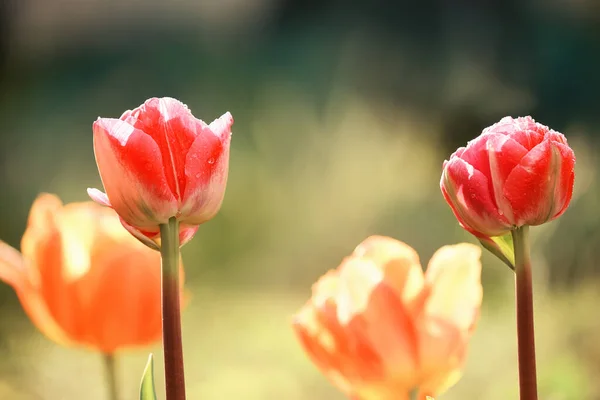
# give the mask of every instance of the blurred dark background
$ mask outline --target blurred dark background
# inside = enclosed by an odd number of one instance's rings
[[[505,115],[528,116],[565,134],[577,155],[576,191],[570,210],[557,221],[533,229],[540,387],[544,400],[600,399],[600,388],[593,376],[600,372],[600,347],[595,336],[600,323],[593,312],[599,299],[600,201],[598,146],[600,71],[600,3],[592,0],[454,1],[199,0],[160,1],[156,0],[0,0],[0,238],[18,248],[31,203],[40,191],[57,193],[64,201],[86,201],[86,187],[101,187],[93,155],[91,124],[98,116],[116,117],[150,97],[170,96],[185,102],[197,117],[209,122],[229,110],[235,118],[229,184],[222,210],[183,251],[189,286],[194,296],[184,315],[189,391],[193,399],[311,399],[342,398],[308,362],[289,329],[289,317],[310,295],[309,285],[370,234],[386,234],[405,241],[420,252],[423,265],[440,245],[475,240],[458,226],[439,191],[441,164],[452,152]],[[0,325],[0,399],[103,399],[100,361],[83,350],[58,348],[32,328],[10,287],[0,287],[4,320]],[[463,380],[442,399],[496,399],[517,398],[512,272],[484,253],[485,305]],[[146,351],[124,354],[121,388],[133,400]]]

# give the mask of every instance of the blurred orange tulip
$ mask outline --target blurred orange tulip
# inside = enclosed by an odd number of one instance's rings
[[[293,326],[304,348],[311,359],[335,385],[354,400],[406,400],[413,391],[417,391],[420,399],[438,395],[458,381],[466,356],[467,346],[478,318],[482,299],[480,247],[465,243],[443,247],[435,252],[424,275],[417,253],[407,245],[389,237],[373,236],[363,241],[337,269],[327,273],[314,285],[312,298],[295,316]]]
[[[161,279],[160,254],[139,242],[123,228],[116,213],[111,209],[89,202],[64,205],[57,196],[42,193],[36,200],[31,209],[27,228],[21,242],[22,255],[4,242],[0,242],[0,278],[14,288],[27,314],[39,330],[51,339],[61,344],[85,346],[109,354],[125,347],[149,345],[161,338]]]

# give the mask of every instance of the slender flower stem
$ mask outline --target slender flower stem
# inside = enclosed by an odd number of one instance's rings
[[[160,224],[161,244],[162,276],[162,303],[163,341],[165,372],[166,400],[185,400],[185,384],[180,311],[179,254],[179,225],[176,218],[170,218],[168,224]]]
[[[516,306],[518,349],[519,373],[520,400],[537,400],[536,364],[535,349],[534,320],[532,278],[530,255],[529,230],[529,226],[524,226],[512,231],[515,254],[516,288]]]
[[[116,373],[116,361],[114,353],[104,353],[103,355],[104,367],[106,375],[106,379],[108,392],[107,400],[119,400]]]
[[[411,391],[409,395],[409,400],[419,400],[418,393],[419,395],[419,390],[417,389],[415,389]]]

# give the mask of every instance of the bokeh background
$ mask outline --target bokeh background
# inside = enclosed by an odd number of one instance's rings
[[[192,300],[183,315],[188,390],[190,399],[299,400],[344,399],[307,360],[289,327],[291,316],[310,295],[310,285],[370,234],[386,234],[405,241],[419,251],[424,265],[435,250],[444,244],[475,240],[457,225],[438,188],[442,162],[452,151],[504,116],[530,115],[566,135],[578,158],[574,200],[568,212],[555,222],[533,229],[534,268],[540,395],[543,400],[600,399],[600,349],[598,307],[600,300],[600,183],[599,178],[600,7],[595,0],[424,0],[419,2],[372,0],[176,0],[1,0],[0,23],[0,238],[18,247],[32,200],[42,191],[57,193],[65,202],[87,200],[86,187],[101,187],[93,156],[91,124],[98,116],[115,117],[154,96],[172,96],[185,102],[197,116],[209,122],[229,110],[235,119],[228,190],[220,215],[202,227],[183,253]],[[105,398],[101,357],[85,350],[59,348],[33,328],[10,287],[2,284],[0,291],[0,399],[100,400]],[[512,272],[485,252],[484,257],[484,306],[462,381],[440,399],[517,399],[517,369]],[[120,354],[119,383],[123,400],[136,399],[139,380],[149,350],[156,354],[159,393],[163,391],[161,347]]]

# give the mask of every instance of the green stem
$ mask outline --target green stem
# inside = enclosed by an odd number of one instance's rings
[[[419,389],[415,389],[411,391],[409,395],[409,400],[418,400]]]
[[[162,280],[163,349],[164,353],[166,400],[185,400],[185,384],[180,311],[179,254],[179,223],[173,216],[167,224],[160,224],[161,244]]]
[[[529,226],[524,226],[512,231],[515,254],[516,289],[516,306],[518,349],[519,373],[520,400],[537,400],[536,362],[535,349],[534,321],[532,276],[530,256],[529,230]]]
[[[106,378],[108,394],[108,400],[119,400],[118,392],[116,374],[116,361],[114,353],[103,353],[104,368],[106,373]]]

